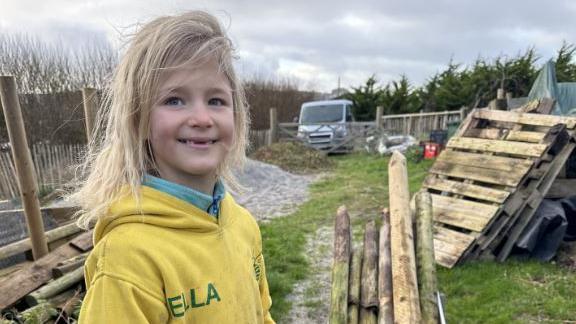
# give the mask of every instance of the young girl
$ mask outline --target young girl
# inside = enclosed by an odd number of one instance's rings
[[[100,122],[102,136],[93,140],[85,171],[87,176],[81,187],[71,198],[79,202],[83,210],[79,221],[85,228],[96,222],[94,233],[94,249],[86,261],[85,274],[87,289],[80,315],[80,323],[274,323],[269,312],[271,304],[265,272],[259,228],[252,216],[227,193],[222,181],[235,186],[230,167],[241,166],[244,161],[249,120],[242,87],[233,70],[231,44],[215,17],[203,12],[192,12],[181,15],[159,18],[143,26],[135,36],[118,67],[105,106],[106,123]]]

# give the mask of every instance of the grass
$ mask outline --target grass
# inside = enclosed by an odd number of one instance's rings
[[[520,261],[512,260],[502,264],[491,262],[473,262],[451,269],[439,269],[438,276],[440,288],[447,297],[446,310],[448,322],[460,323],[534,323],[538,322],[557,323],[576,319],[576,275],[568,269],[549,263],[541,263],[533,261]]]
[[[287,297],[296,282],[305,279],[310,270],[304,254],[306,241],[321,226],[333,226],[334,213],[341,204],[347,205],[351,217],[355,242],[362,239],[362,225],[371,219],[378,219],[380,210],[388,204],[387,158],[362,154],[330,157],[337,164],[330,176],[311,186],[310,199],[293,214],[261,225],[270,291],[273,299],[272,315],[278,322],[286,315],[291,306]],[[576,320],[576,273],[557,265],[532,262],[510,261],[503,264],[488,262],[473,262],[451,269],[438,268],[438,280],[440,289],[446,296],[445,312],[449,323],[559,323]],[[430,165],[430,160],[419,163],[409,162],[410,192],[418,191]],[[314,302],[304,300],[305,305],[315,307]]]

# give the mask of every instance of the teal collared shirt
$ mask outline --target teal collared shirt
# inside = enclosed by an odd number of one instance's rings
[[[143,185],[145,185],[183,200],[212,215],[218,218],[220,207],[220,203],[225,194],[225,188],[220,180],[217,181],[214,188],[212,196],[206,194],[182,185],[160,178],[147,174],[146,174],[143,181]]]

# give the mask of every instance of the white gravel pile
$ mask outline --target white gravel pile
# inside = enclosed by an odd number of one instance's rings
[[[276,166],[254,160],[249,159],[244,170],[236,173],[236,175],[240,183],[248,189],[244,193],[233,195],[238,203],[250,211],[257,220],[267,220],[292,213],[297,207],[308,199],[308,187],[310,183],[317,179],[317,176],[304,175],[296,175],[285,171]]]

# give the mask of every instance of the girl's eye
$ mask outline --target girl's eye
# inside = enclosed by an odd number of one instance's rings
[[[213,98],[208,101],[209,106],[210,105],[217,106],[221,106],[226,105],[225,101],[223,99],[217,98]]]
[[[180,98],[176,97],[169,97],[171,98],[167,98],[164,103],[165,105],[174,106],[184,105],[184,101]]]

